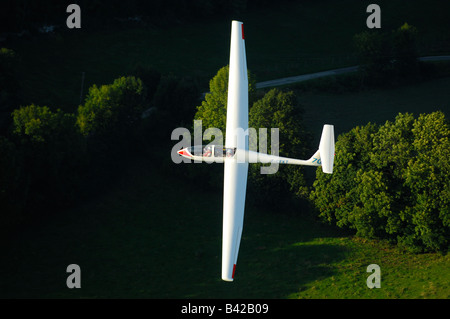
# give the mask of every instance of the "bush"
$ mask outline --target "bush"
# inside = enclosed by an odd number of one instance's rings
[[[416,119],[410,114],[399,114],[394,122],[387,122],[380,127],[370,124],[362,128],[358,127],[339,137],[336,146],[335,170],[332,175],[323,174],[318,170],[310,197],[319,212],[321,218],[340,227],[354,229],[358,236],[370,238],[385,238],[405,246],[412,251],[444,251],[448,249],[450,234],[450,201],[449,197],[450,185],[450,125],[441,111],[428,114],[422,114]]]

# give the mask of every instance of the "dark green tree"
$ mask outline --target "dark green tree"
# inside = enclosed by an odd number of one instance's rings
[[[268,152],[272,154],[275,145],[271,145],[271,129],[275,128],[279,128],[279,140],[276,146],[278,148],[280,156],[299,158],[306,158],[311,152],[311,135],[306,129],[303,123],[303,115],[304,111],[293,92],[284,92],[278,89],[273,89],[265,94],[263,98],[254,103],[249,114],[249,127],[255,128],[258,135],[259,129],[266,128],[268,133],[266,143]],[[304,197],[307,193],[307,189],[305,179],[303,172],[303,167],[291,165],[280,165],[278,171],[274,174],[261,174],[261,165],[268,165],[266,164],[251,164],[249,171],[249,183],[253,184],[252,188],[254,195],[260,202],[267,203],[271,201],[275,204],[279,203],[280,196],[293,193],[299,197]]]
[[[422,114],[416,120],[412,114],[399,114],[393,122],[388,121],[378,128],[372,125],[354,129],[338,138],[336,145],[335,169],[332,175],[327,176],[317,171],[317,178],[310,196],[322,218],[341,227],[355,230],[357,235],[368,238],[385,238],[398,243],[413,251],[447,251],[449,243],[450,202],[448,198],[450,181],[449,174],[450,127],[443,113],[435,112],[430,114]]]
[[[141,116],[145,106],[145,91],[141,80],[133,76],[117,78],[112,84],[99,87],[95,84],[90,88],[84,105],[78,106],[77,123],[81,132],[84,136],[93,135],[125,135],[130,128],[137,124]]]
[[[226,121],[226,112],[228,89],[229,66],[225,66],[219,70],[215,76],[210,81],[209,86],[210,92],[206,93],[204,100],[201,105],[197,107],[197,111],[194,118],[196,120],[202,120],[203,129],[212,128],[219,128],[225,135]],[[248,71],[249,95],[249,109],[253,105],[256,95],[256,84],[255,77]]]
[[[370,152],[370,168],[375,170],[382,175],[382,181],[386,186],[386,191],[390,199],[390,206],[377,214],[383,218],[384,228],[384,233],[378,233],[378,237],[388,237],[395,240],[399,233],[404,231],[405,225],[401,214],[410,202],[410,190],[404,186],[405,171],[411,158],[415,156],[416,152],[412,146],[414,139],[412,132],[413,125],[415,120],[413,115],[408,112],[403,114],[398,114],[394,122],[388,121],[380,127],[373,140],[373,148]],[[377,196],[376,192],[371,194],[373,197]]]
[[[405,233],[400,236],[399,240],[410,246],[414,244],[427,250],[436,250],[445,251],[448,247],[450,239],[450,124],[442,112],[434,112],[430,114],[421,114],[413,124],[412,132],[414,139],[412,144],[413,152],[405,171],[404,184],[410,191],[410,202],[401,216],[411,225]]]
[[[359,195],[354,189],[356,185],[355,180],[359,171],[366,171],[370,169],[370,153],[373,148],[373,135],[377,132],[378,128],[375,124],[370,123],[362,127],[356,127],[344,134],[338,136],[335,147],[335,156],[333,174],[324,174],[319,167],[316,172],[316,179],[313,184],[313,190],[311,191],[310,198],[313,202],[321,218],[331,224],[335,224],[340,227],[345,228],[356,229],[353,225],[354,217],[351,213],[360,200]]]

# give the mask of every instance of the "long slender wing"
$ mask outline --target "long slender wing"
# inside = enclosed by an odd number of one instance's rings
[[[238,139],[237,133],[248,129],[248,83],[247,68],[243,27],[243,22],[232,21],[232,26],[230,52],[229,75],[227,105],[226,134],[226,138],[225,143],[226,147],[232,147],[245,148],[242,144],[242,139]]]
[[[248,81],[245,48],[243,26],[242,22],[237,21],[233,21],[232,25],[230,55],[227,111],[226,134],[225,147],[237,147],[238,155],[243,151],[248,150],[248,136],[244,134],[248,127]],[[234,160],[226,161],[224,166],[223,227],[222,258],[222,279],[226,281],[233,281],[243,227],[244,212],[248,169],[248,162],[240,162],[237,155]]]
[[[222,279],[226,281],[233,281],[243,227],[245,201],[248,167],[248,163],[238,163],[234,161],[226,161],[225,164],[223,218],[222,268]]]

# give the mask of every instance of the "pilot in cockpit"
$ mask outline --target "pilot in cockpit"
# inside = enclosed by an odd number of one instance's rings
[[[211,146],[206,146],[204,149],[203,153],[203,157],[210,157],[212,153]]]

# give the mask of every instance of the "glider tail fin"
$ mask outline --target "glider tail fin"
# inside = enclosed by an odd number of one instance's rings
[[[319,155],[323,172],[329,174],[333,173],[333,167],[335,152],[334,130],[334,126],[332,125],[325,124],[323,129],[319,146]]]
[[[321,139],[320,141],[319,148],[312,157],[307,160],[296,159],[276,156],[263,153],[256,153],[254,152],[249,155],[257,154],[257,162],[266,163],[294,164],[296,165],[322,166],[322,170],[324,173],[333,174],[333,166],[335,153],[334,130],[334,126],[326,124],[323,128]]]

